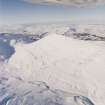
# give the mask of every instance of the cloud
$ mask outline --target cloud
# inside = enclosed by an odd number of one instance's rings
[[[49,4],[62,5],[76,6],[92,6],[101,5],[105,5],[105,0],[22,0],[30,3],[31,3],[35,4],[33,3],[40,4]]]

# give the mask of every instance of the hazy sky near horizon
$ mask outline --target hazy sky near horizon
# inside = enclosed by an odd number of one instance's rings
[[[42,22],[46,22],[63,21],[70,21],[72,23],[88,23],[101,24],[105,24],[105,5],[101,6],[97,6],[92,8],[83,8],[70,6],[56,5],[49,5],[37,4],[33,4],[26,2],[25,2],[21,0],[0,0],[0,24],[20,24],[29,23]]]

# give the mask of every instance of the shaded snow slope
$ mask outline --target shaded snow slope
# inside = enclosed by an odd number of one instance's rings
[[[0,61],[2,61],[11,57],[11,55],[15,52],[13,47],[11,46],[9,46],[11,45],[5,42],[0,40]]]
[[[96,105],[104,105],[105,103],[105,42],[100,42],[102,41],[97,42],[85,41],[68,38],[67,37],[55,34],[52,34],[34,43],[28,44],[27,45],[19,44],[15,47],[16,52],[11,58],[9,61],[9,65],[13,66],[18,69],[18,73],[19,73],[21,78],[25,80],[36,81],[42,81],[48,84],[51,88],[58,89],[72,93],[78,94],[89,97],[95,104]],[[85,105],[92,105],[90,104],[82,104]]]
[[[90,101],[90,99],[86,96],[82,96],[79,94],[65,92],[61,90],[57,89],[53,89],[44,82],[42,81],[37,81],[23,80],[20,76],[17,69],[15,68],[11,68],[8,64],[8,67],[6,63],[0,62],[0,67],[1,65],[0,72],[0,105],[94,105],[94,103]]]

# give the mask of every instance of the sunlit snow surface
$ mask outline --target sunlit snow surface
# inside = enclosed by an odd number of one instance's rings
[[[11,26],[0,27],[0,105],[104,105],[105,103],[105,25],[81,25],[59,24],[33,24],[29,25],[25,25]]]

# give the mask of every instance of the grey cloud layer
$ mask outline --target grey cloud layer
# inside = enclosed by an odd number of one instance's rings
[[[58,4],[65,5],[78,6],[86,6],[99,5],[105,5],[105,0],[24,0],[24,1],[32,3],[36,3],[45,4]]]

